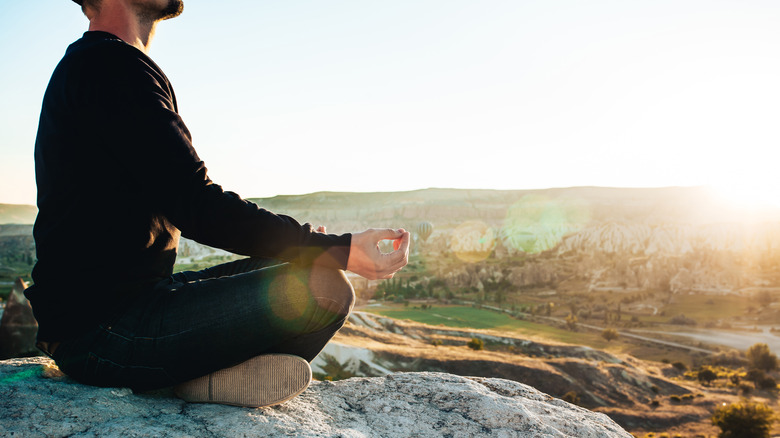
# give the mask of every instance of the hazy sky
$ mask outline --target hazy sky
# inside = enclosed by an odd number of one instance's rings
[[[780,1],[593,0],[589,1],[462,0],[328,1],[280,0],[186,1],[184,15],[160,25],[150,53],[175,86],[181,113],[215,182],[246,197],[323,191],[391,191],[435,187],[518,189],[590,185],[612,186],[731,185],[738,191],[761,186],[752,196],[780,198],[777,151],[780,141]],[[42,96],[50,75],[67,46],[85,31],[88,23],[70,0],[0,1],[0,203],[35,203],[33,147]]]

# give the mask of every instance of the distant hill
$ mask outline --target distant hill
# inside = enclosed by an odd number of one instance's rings
[[[0,204],[0,224],[33,224],[37,214],[37,208],[31,205],[11,204]]]
[[[501,278],[517,287],[540,285],[570,290],[658,290],[680,292],[731,293],[735,292],[754,293],[759,290],[780,288],[780,275],[772,268],[780,262],[780,212],[767,210],[759,215],[741,211],[722,202],[707,189],[699,187],[633,188],[575,187],[534,190],[479,190],[434,188],[404,192],[357,193],[323,192],[301,195],[250,199],[275,213],[289,215],[302,222],[326,226],[331,234],[356,231],[371,227],[403,227],[413,232],[413,253],[424,256],[429,274],[445,281],[450,288],[471,287],[482,291],[483,285]],[[32,240],[19,240],[30,235],[31,228],[0,226],[0,249],[14,257],[32,251]],[[0,204],[0,223],[33,224],[36,212],[34,206]],[[180,261],[192,262],[217,253],[194,242],[183,241],[180,250]],[[481,262],[479,269],[454,262]],[[418,232],[423,225],[431,227],[424,237]]]
[[[614,221],[652,225],[674,223],[706,224],[742,221],[746,215],[719,202],[705,187],[626,188],[582,187],[529,190],[493,190],[433,188],[402,192],[320,192],[302,195],[284,195],[267,198],[249,198],[254,202],[277,213],[290,215],[303,222],[316,222],[335,227],[332,231],[349,231],[366,226],[412,226],[421,220],[434,221],[439,225],[455,225],[464,220],[480,219],[492,226],[499,225],[506,217],[508,209],[528,196],[583,208],[592,222]],[[37,213],[36,206],[19,204],[0,204],[0,224],[33,224]],[[775,211],[758,218],[751,216],[751,220],[780,220],[780,212]]]
[[[456,227],[467,220],[479,220],[494,228],[501,228],[511,213],[553,207],[551,214],[566,214],[565,220],[571,220],[573,214],[581,225],[591,225],[606,222],[621,222],[646,225],[679,224],[698,225],[741,222],[748,218],[746,214],[720,201],[705,187],[629,188],[574,187],[533,190],[479,190],[434,188],[405,192],[354,193],[324,192],[301,195],[249,199],[261,206],[277,213],[290,215],[302,222],[328,226],[331,233],[357,230],[366,227],[405,227],[412,230],[420,221],[431,221],[438,229]],[[780,221],[780,211],[764,212],[761,217],[749,216],[749,220]]]

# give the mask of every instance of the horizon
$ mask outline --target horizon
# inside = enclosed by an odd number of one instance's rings
[[[436,192],[443,193],[448,200],[455,192],[485,192],[489,199],[497,199],[491,196],[489,192],[504,193],[511,198],[519,194],[525,193],[519,199],[524,199],[528,196],[538,196],[561,205],[583,201],[599,203],[604,199],[604,192],[614,192],[614,200],[622,199],[628,194],[632,200],[644,199],[649,202],[672,202],[673,209],[668,212],[678,214],[687,208],[690,221],[699,223],[706,217],[705,222],[756,224],[767,222],[775,223],[780,219],[780,205],[757,203],[738,202],[716,188],[708,186],[615,187],[611,186],[572,186],[529,189],[454,188],[450,187],[429,187],[420,189],[379,191],[321,191],[298,194],[282,194],[265,197],[256,196],[244,197],[250,201],[257,202],[277,213],[291,214],[296,208],[294,203],[314,196],[320,202],[327,202],[345,196],[360,196],[367,204],[384,198],[384,195],[402,197],[395,201],[403,203],[403,196],[409,194],[409,202],[418,203],[422,198],[415,198],[416,194],[426,192],[434,192],[434,196],[426,196],[435,206],[439,202],[435,196]],[[675,204],[681,194],[698,207],[692,208]],[[0,202],[0,206],[5,206],[38,209],[36,204],[17,204]],[[644,193],[637,199],[637,194],[631,195],[632,191]],[[380,199],[365,198],[376,194]],[[285,202],[294,202],[286,206]],[[545,192],[558,192],[552,194]]]
[[[579,189],[633,190],[696,189],[714,191],[715,187],[702,185],[680,186],[671,185],[669,186],[650,186],[644,187],[582,185],[578,186],[543,187],[535,188],[512,188],[504,189],[473,187],[434,187],[414,188],[402,190],[390,190],[368,191],[352,190],[348,191],[342,190],[321,190],[304,193],[291,193],[277,194],[269,196],[242,196],[242,198],[247,200],[256,199],[271,199],[281,197],[302,197],[321,194],[392,194],[396,193],[401,194],[431,190],[450,191],[484,191],[507,192],[524,192]],[[0,205],[8,205],[31,206],[37,207],[36,202],[28,203],[20,203],[4,202],[0,201]]]
[[[216,183],[247,198],[330,192],[398,192],[433,187],[494,190],[533,190],[583,186],[636,188],[710,186],[747,205],[780,206],[774,168],[766,152],[780,142],[780,133],[772,127],[779,116],[780,60],[772,43],[780,39],[780,4],[767,1],[732,3],[658,1],[647,4],[562,0],[536,5],[502,0],[489,5],[437,0],[423,4],[407,1],[386,5],[347,1],[333,6],[302,0],[280,4],[242,3],[235,8],[186,1],[183,16],[160,24],[150,55],[164,69],[176,90],[181,115],[193,135],[195,147]],[[86,30],[87,22],[71,0],[56,0],[43,11],[31,2],[5,2],[0,8],[0,50],[17,68],[0,70],[0,178],[0,203],[35,205],[35,188],[32,150],[43,91],[65,48]]]

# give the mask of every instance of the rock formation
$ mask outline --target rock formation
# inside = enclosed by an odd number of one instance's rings
[[[0,320],[0,359],[4,359],[23,356],[38,355],[35,345],[35,341],[38,325],[33,315],[31,306],[23,293],[28,285],[19,277],[15,282]]]
[[[615,189],[591,187],[518,191],[429,189],[409,192],[373,193],[324,193],[256,199],[260,206],[315,224],[327,224],[330,232],[339,233],[371,227],[402,227],[414,231],[413,253],[452,291],[467,288],[483,291],[494,278],[489,264],[500,264],[501,273],[513,286],[523,288],[542,287],[582,291],[613,290],[649,290],[678,293],[734,293],[753,294],[757,288],[778,286],[774,269],[780,261],[780,210],[746,214],[722,204],[703,188]],[[20,260],[32,267],[34,248],[30,225],[0,225],[0,276],[9,277],[27,272]],[[191,263],[213,256],[229,257],[227,253],[182,238],[178,254],[180,263]],[[418,224],[429,221],[437,226],[426,240],[416,235]],[[463,265],[484,263],[478,270],[463,272]],[[487,275],[482,275],[483,267],[487,267]],[[564,284],[569,278],[574,284]]]
[[[552,437],[627,438],[631,436],[603,414],[595,413],[551,397],[523,384],[495,378],[467,378],[439,373],[401,373],[379,378],[356,378],[335,382],[314,382],[304,394],[280,406],[260,409],[250,409],[208,404],[189,404],[173,397],[166,390],[138,395],[125,388],[98,388],[81,385],[60,375],[49,359],[39,357],[0,361],[0,436],[49,437],[72,436],[134,436],[175,437],[188,436],[237,437],[259,436],[334,437]]]

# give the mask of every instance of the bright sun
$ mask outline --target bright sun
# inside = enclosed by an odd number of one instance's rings
[[[738,208],[757,209],[780,209],[780,177],[776,177],[772,182],[769,177],[764,179],[756,178],[745,178],[738,180],[733,180],[727,183],[720,183],[711,185],[715,195],[724,201]]]

